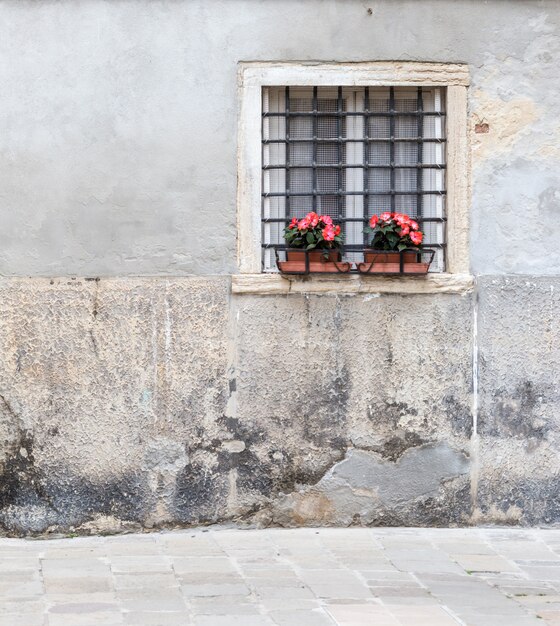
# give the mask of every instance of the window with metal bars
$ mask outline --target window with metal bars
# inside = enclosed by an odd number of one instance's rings
[[[430,271],[445,272],[445,89],[425,87],[287,87],[263,88],[263,141],[262,233],[264,270],[276,269],[274,249],[283,245],[283,229],[292,217],[300,218],[310,211],[329,215],[343,228],[345,256],[352,261],[361,261],[363,248],[368,242],[362,230],[372,215],[388,211],[406,213],[420,223],[424,236],[423,245],[436,251]]]

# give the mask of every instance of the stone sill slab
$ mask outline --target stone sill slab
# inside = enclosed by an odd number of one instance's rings
[[[436,273],[425,276],[388,276],[366,277],[357,274],[347,275],[311,276],[301,277],[297,276],[285,277],[275,273],[265,273],[261,274],[238,274],[232,275],[232,294],[270,295],[295,293],[308,294],[379,294],[383,293],[402,294],[466,293],[472,290],[474,283],[474,276],[467,274],[456,274]]]

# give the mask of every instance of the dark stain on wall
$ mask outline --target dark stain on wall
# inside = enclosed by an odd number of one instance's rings
[[[560,518],[560,472],[558,475],[545,478],[525,478],[520,480],[516,477],[514,482],[502,476],[499,480],[484,480],[479,483],[478,505],[483,515],[487,515],[496,520],[497,523],[528,526],[557,523]],[[497,519],[495,513],[496,508],[503,513],[503,519]],[[511,510],[513,506],[516,510],[512,514]]]
[[[461,526],[468,525],[472,510],[472,504],[470,491],[471,487],[470,480],[467,477],[455,480],[451,480],[443,485],[439,494],[422,498],[413,503],[406,513],[405,518],[409,525],[420,527],[425,526],[441,527],[450,526]]]
[[[386,440],[381,448],[374,450],[377,452],[384,458],[393,461],[397,461],[405,451],[411,448],[427,443],[427,441],[423,439],[414,431],[406,431],[403,436],[393,436]]]
[[[50,480],[45,490],[48,494],[50,503],[59,513],[65,525],[70,524],[75,525],[83,523],[96,514],[111,516],[123,520],[142,522],[153,505],[153,495],[147,488],[144,474],[133,474],[117,477],[112,480],[101,482],[95,482],[82,476],[77,476],[64,469],[56,482]]]
[[[96,483],[82,476],[76,476],[66,467],[60,466],[47,476],[36,466],[31,433],[26,432],[19,438],[1,469],[0,478],[0,523],[6,533],[18,535],[30,532],[45,532],[49,526],[71,527],[88,521],[96,514],[111,516],[123,520],[143,522],[152,503],[143,476],[132,475],[105,482]]]
[[[186,466],[177,477],[172,508],[178,522],[190,524],[215,522],[224,516],[227,497],[227,477],[215,471],[210,471],[198,464],[194,463]]]
[[[454,394],[448,394],[443,397],[442,404],[444,411],[454,432],[460,435],[470,437],[472,433],[472,429],[473,419],[471,407],[461,403]]]
[[[346,367],[342,366],[334,374],[330,381],[318,389],[314,389],[305,395],[305,399],[295,401],[295,405],[299,405],[302,411],[303,433],[306,440],[320,447],[339,449],[345,448],[347,444],[347,438],[344,431],[347,418],[347,408],[350,390],[350,377]]]
[[[377,401],[372,404],[368,410],[367,418],[376,424],[384,424],[392,430],[397,428],[402,417],[409,415],[417,416],[418,412],[414,407],[410,406],[406,403],[390,401]]]
[[[555,393],[550,386],[536,384],[531,381],[522,381],[511,392],[501,387],[492,393],[491,400],[480,412],[479,425],[480,434],[490,436],[500,436],[526,439],[531,438],[542,439],[546,437],[549,427],[546,421],[539,416],[539,408],[542,403],[551,401],[551,394]]]
[[[271,490],[273,482],[271,475],[271,468],[269,464],[260,460],[258,456],[247,448],[240,452],[231,452],[223,450],[218,453],[218,472],[227,474],[234,468],[237,472],[237,481],[238,489],[246,491],[255,491],[262,494],[267,494]]]
[[[257,428],[252,424],[243,424],[241,419],[234,417],[226,417],[225,415],[218,419],[219,425],[223,427],[232,435],[232,439],[243,441],[247,447],[260,443],[265,440],[266,434],[263,428]]]
[[[30,432],[26,431],[20,433],[19,438],[14,442],[6,456],[6,460],[0,469],[0,509],[12,504],[36,498],[38,489],[40,489],[40,480],[35,465],[35,460],[33,452],[33,438]]]

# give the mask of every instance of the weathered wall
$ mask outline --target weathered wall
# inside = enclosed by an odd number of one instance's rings
[[[230,296],[228,278],[89,280],[7,279],[0,282],[0,442],[0,525],[11,533],[75,527],[118,529],[123,521],[149,526],[178,523],[191,524],[235,519],[278,524],[381,524],[436,525],[500,522],[529,524],[559,521],[558,488],[560,482],[558,396],[558,279],[483,279],[472,293],[413,296]],[[478,300],[478,436],[473,431],[473,328]]]
[[[543,524],[560,521],[560,279],[526,277],[486,278],[479,280],[480,301],[478,310],[480,362],[478,431],[480,435],[480,448],[477,462],[479,474],[475,519]]]
[[[0,287],[2,372],[2,480],[0,484],[0,521],[8,530],[43,530],[54,525],[80,525],[97,513],[149,525],[169,522],[198,523],[238,517],[281,523],[378,523],[467,522],[469,514],[470,356],[471,296],[419,296],[411,309],[409,297],[230,297],[228,279],[5,280]],[[460,506],[449,508],[447,503],[462,493]]]
[[[43,532],[49,529],[114,530],[131,523],[146,526],[207,523],[231,519],[274,524],[389,524],[432,525],[496,523],[538,524],[560,522],[559,289],[560,108],[557,69],[560,58],[560,5],[555,1],[282,1],[58,1],[0,1],[0,325],[0,529],[10,533]],[[357,60],[393,59],[467,62],[470,68],[469,113],[472,152],[471,269],[477,279],[473,291],[465,294],[232,296],[229,276],[236,271],[236,71],[239,60]]]

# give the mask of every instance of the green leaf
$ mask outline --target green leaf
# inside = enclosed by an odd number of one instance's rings
[[[314,243],[315,243],[315,238],[312,232],[308,232],[306,236],[306,239],[309,244]]]

